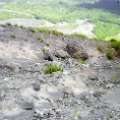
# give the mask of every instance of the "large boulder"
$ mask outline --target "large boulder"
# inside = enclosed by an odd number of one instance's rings
[[[71,42],[67,44],[66,49],[66,50],[70,56],[76,59],[81,59],[85,60],[88,59],[88,55],[82,46],[81,46],[76,42]]]
[[[62,50],[57,50],[55,51],[55,55],[56,57],[64,59],[69,57],[69,54],[65,51],[61,49]]]

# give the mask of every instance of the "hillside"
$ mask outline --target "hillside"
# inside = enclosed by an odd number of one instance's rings
[[[0,26],[0,93],[0,120],[5,120],[3,119],[12,120],[69,120],[95,120],[99,118],[103,120],[109,119],[114,120],[119,119],[119,105],[120,101],[119,96],[120,85],[119,78],[120,78],[119,74],[120,70],[119,63],[119,59],[113,60],[109,60],[107,56],[106,49],[109,49],[109,42],[104,42],[84,39],[77,36],[66,36],[61,34],[57,32],[44,31],[31,28],[27,28],[16,26],[12,26],[9,24]],[[100,48],[104,49],[104,53]]]
[[[3,1],[5,2],[4,3],[2,2],[0,10],[0,18],[1,20],[15,18],[25,18],[29,19],[46,20],[49,22],[55,23],[68,22],[68,29],[70,26],[74,26],[73,28],[76,28],[73,22],[76,22],[76,20],[82,20],[86,19],[96,26],[94,28],[94,30],[93,31],[96,36],[97,39],[110,40],[112,36],[113,37],[116,38],[120,32],[119,28],[120,26],[120,15],[119,10],[120,12],[119,2],[118,4],[116,0],[76,0],[75,1],[73,0],[12,0],[8,2]],[[118,41],[120,38],[117,38]]]
[[[120,2],[117,0],[0,0],[0,120],[120,120],[120,28]]]

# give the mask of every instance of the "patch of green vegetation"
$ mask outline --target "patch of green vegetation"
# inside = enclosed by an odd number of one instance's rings
[[[85,39],[89,39],[89,38],[82,34],[78,34],[64,35],[63,33],[56,30],[51,29],[47,28],[37,28],[35,31],[44,33],[49,34],[51,34],[57,36],[65,36],[71,38],[76,38],[84,40]]]
[[[33,28],[29,28],[29,29],[32,33],[36,33],[37,31],[37,30]]]
[[[7,26],[12,26],[11,23],[6,23]]]
[[[56,31],[58,30],[52,30],[50,33],[56,36],[60,36],[64,34],[61,32]]]
[[[46,66],[44,72],[46,74],[51,74],[57,72],[63,72],[63,69],[60,65],[56,64],[50,64]]]
[[[37,40],[41,42],[41,43],[44,42],[43,38],[42,37],[38,37]]]
[[[112,81],[112,83],[116,84],[120,84],[119,75],[120,74],[115,74],[117,75],[113,75],[111,79]]]
[[[120,41],[114,40],[116,39],[111,39],[110,43],[111,41],[111,47],[115,49],[116,51],[120,50]]]
[[[11,34],[10,37],[14,39],[16,38],[15,34]]]
[[[49,47],[50,47],[50,43],[46,43],[46,46]]]
[[[104,53],[104,48],[103,47],[99,45],[99,47],[98,45],[96,49],[101,53]]]
[[[51,29],[47,28],[37,28],[36,31],[48,34],[51,34],[57,36],[63,36],[63,33],[56,30]]]
[[[106,52],[106,57],[110,60],[114,60],[116,56],[116,52],[114,48],[108,48]]]
[[[44,53],[48,53],[49,52],[49,48],[46,44],[45,48],[44,46],[42,50],[43,52]]]
[[[82,34],[78,34],[74,33],[76,34],[66,35],[67,36],[71,38],[75,38],[82,39],[82,40],[89,39],[88,37]]]
[[[86,64],[86,60],[82,59],[79,59],[80,64]]]
[[[95,24],[96,24],[95,31],[94,31],[96,35],[97,39],[102,40],[110,41],[109,40],[111,39],[107,39],[109,38],[107,37],[114,36],[120,33],[120,28],[119,30],[120,26],[120,25],[113,24],[115,23],[113,21],[113,23],[98,21],[96,21]],[[120,22],[119,20],[118,23]]]

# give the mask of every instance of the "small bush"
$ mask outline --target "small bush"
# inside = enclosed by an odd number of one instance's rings
[[[55,31],[57,30],[52,30],[51,33],[52,34],[56,36],[60,36],[64,34],[61,32]]]
[[[41,42],[45,42],[44,41],[42,37],[38,37],[37,40]]]
[[[104,53],[105,49],[101,46],[97,46],[97,48],[96,48],[100,53]]]
[[[11,23],[6,23],[7,26],[12,26]]]
[[[22,26],[18,26],[22,29],[26,28],[25,27],[21,25]]]
[[[49,30],[46,28],[41,28],[37,29],[37,31],[43,33],[50,34],[50,30]]]
[[[63,72],[63,68],[59,65],[55,64],[50,64],[46,66],[44,72],[46,74],[51,74],[55,72],[59,72],[57,71]]]
[[[115,49],[116,51],[120,50],[120,41],[114,40],[116,39],[111,39],[111,47]]]
[[[12,33],[11,38],[15,39],[17,37],[13,34]]]
[[[109,60],[113,60],[116,56],[116,52],[115,49],[111,48],[109,48],[106,52],[106,56]]]
[[[79,59],[80,64],[86,64],[86,60],[82,59]]]
[[[36,33],[37,31],[37,30],[33,28],[29,28],[29,29],[32,33]]]

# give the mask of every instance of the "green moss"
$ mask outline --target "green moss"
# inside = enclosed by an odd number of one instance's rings
[[[46,66],[44,70],[44,73],[47,74],[51,74],[55,72],[59,72],[57,71],[63,72],[63,68],[59,65],[55,64],[50,64]]]

